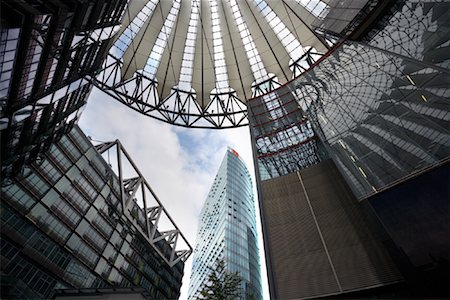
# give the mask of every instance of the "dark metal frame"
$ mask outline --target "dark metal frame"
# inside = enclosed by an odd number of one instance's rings
[[[172,88],[171,94],[163,99],[159,99],[157,88],[158,82],[146,76],[141,72],[136,72],[133,77],[125,81],[118,81],[121,75],[121,68],[123,64],[120,60],[109,54],[108,58],[102,69],[93,80],[94,85],[116,100],[145,115],[177,126],[196,128],[213,128],[215,129],[239,127],[248,125],[246,105],[237,97],[235,92],[231,90],[227,92],[217,93],[212,93],[210,102],[205,108],[201,108],[197,101],[195,92]]]
[[[117,158],[116,165],[118,172],[118,177],[121,184],[121,202],[123,214],[134,224],[136,229],[171,268],[181,261],[185,262],[191,254],[193,250],[189,243],[179,229],[162,204],[129,155],[122,145],[119,140],[111,142],[106,142],[95,146],[100,155],[115,147]],[[139,226],[137,218],[134,213],[134,209],[137,204],[135,200],[137,196],[138,190],[140,190],[140,196],[143,202],[145,229]],[[123,161],[126,160],[138,176],[131,178],[124,178],[123,173]],[[159,221],[163,215],[170,221],[171,229],[163,231],[158,230]],[[157,245],[160,240],[165,240],[171,249],[170,254],[165,253]],[[178,249],[176,245],[181,238],[188,249]],[[149,195],[154,201],[150,203]]]
[[[183,127],[219,129],[240,127],[248,125],[248,119],[247,104],[237,97],[236,93],[231,88],[228,92],[210,93],[211,101],[204,109],[197,103],[195,91],[185,91],[174,87],[169,95],[163,99],[159,98],[157,89],[158,85],[157,81],[148,77],[142,72],[136,72],[131,79],[120,81],[123,62],[110,53],[101,70],[92,79],[95,86],[119,102],[142,114],[167,123]],[[257,97],[281,87],[274,76],[263,82],[252,85],[252,96]],[[311,67],[317,60],[317,56],[324,54],[316,52],[314,49],[310,49],[290,67],[294,68],[294,75],[299,76],[296,70],[305,70],[301,63],[305,62]]]

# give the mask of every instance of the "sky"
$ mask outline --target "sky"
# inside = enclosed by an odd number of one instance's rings
[[[176,224],[193,248],[196,236],[199,214],[228,146],[236,150],[247,165],[253,180],[257,218],[262,280],[264,300],[269,298],[267,279],[258,206],[253,163],[248,127],[221,130],[184,128],[165,123],[140,114],[115,100],[98,89],[93,89],[79,123],[84,132],[94,140],[106,142],[119,139]],[[180,300],[187,299],[187,295],[192,264],[192,254],[185,264]]]

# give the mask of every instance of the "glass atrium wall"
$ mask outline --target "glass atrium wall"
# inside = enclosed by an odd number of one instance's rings
[[[353,232],[336,225],[337,219],[355,223],[358,219],[374,233],[375,239],[382,242],[402,274],[409,286],[405,292],[400,285],[390,285],[397,297],[430,297],[448,295],[447,283],[443,283],[448,278],[448,199],[444,197],[450,158],[450,50],[450,3],[439,1],[354,1],[363,3],[361,14],[350,12],[357,22],[350,21],[334,28],[331,16],[342,16],[337,22],[345,21],[345,14],[338,14],[342,1],[331,1],[327,16],[313,24],[332,48],[316,61],[307,61],[300,76],[283,86],[248,101],[249,120],[256,167],[270,289],[273,298],[287,291],[278,258],[305,258],[307,254],[280,247],[280,244],[297,245],[291,239],[302,239],[310,233],[302,233],[301,229],[308,228],[309,208],[316,215],[318,231],[322,231],[324,246],[328,247],[338,239],[348,255],[349,245],[356,245],[350,239],[338,238],[338,231]],[[347,202],[359,210],[356,216],[346,211],[344,219],[338,210],[339,199],[353,194],[357,198]],[[327,184],[342,184],[342,176],[352,193],[340,191],[327,194]],[[333,167],[317,175],[310,174],[328,164],[327,157],[333,160]],[[303,193],[311,204],[297,210]],[[375,247],[368,247],[360,253],[370,256],[376,252]],[[308,272],[309,276],[321,271],[320,266],[313,266]],[[335,164],[338,172],[321,182],[317,179],[328,177]],[[347,265],[355,261],[350,257],[338,256]],[[361,268],[355,275],[362,279],[368,269]],[[325,235],[329,225],[334,231],[329,241]],[[299,288],[291,298],[298,298],[306,289]],[[285,278],[292,278],[296,271],[292,269],[285,273]],[[389,267],[389,263],[373,263],[377,268]],[[377,17],[370,18],[371,7],[378,13]],[[319,182],[308,186],[306,179]],[[313,243],[300,242],[299,248]],[[320,276],[314,284],[324,282]],[[330,249],[330,261],[335,262]],[[318,294],[311,293],[303,296],[311,297]]]
[[[292,106],[291,115],[304,116],[311,122],[313,131],[323,143],[327,151],[340,169],[357,197],[364,198],[402,180],[447,161],[450,154],[449,91],[450,79],[448,41],[448,22],[449,4],[429,1],[420,5],[414,1],[399,1],[377,26],[368,33],[364,41],[345,41],[328,52],[320,61],[301,76],[271,94],[257,98],[249,103],[250,115],[259,116],[258,107],[269,95],[278,100],[285,107]],[[286,127],[276,125],[263,130],[265,135],[272,134]],[[252,127],[257,153],[265,151],[258,139],[256,131]],[[284,151],[283,155],[294,162],[295,151]],[[269,149],[273,158],[281,155],[280,149]],[[261,174],[266,174],[270,169],[260,167]],[[266,160],[258,158],[259,165],[263,166]],[[280,174],[273,173],[272,178],[289,172],[285,171]],[[257,122],[253,121],[253,126],[261,127]],[[287,164],[278,160],[285,169]]]

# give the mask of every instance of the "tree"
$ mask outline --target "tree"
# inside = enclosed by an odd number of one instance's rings
[[[210,268],[211,272],[208,278],[208,281],[203,288],[198,299],[207,300],[226,300],[237,299],[241,298],[241,289],[240,287],[242,279],[238,272],[228,272],[225,268],[225,264],[223,260],[220,260],[215,268]]]

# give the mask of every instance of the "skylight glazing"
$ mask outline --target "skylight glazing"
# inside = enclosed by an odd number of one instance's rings
[[[242,15],[238,4],[236,0],[230,0],[231,10],[239,31],[242,41],[244,45],[249,62],[254,76],[255,82],[263,81],[263,80],[267,79],[268,74],[265,68],[261,58],[244,19]]]
[[[161,30],[155,43],[149,56],[146,64],[144,68],[144,73],[151,78],[155,78],[156,73],[164,51],[167,45],[168,40],[177,18],[181,4],[181,0],[174,0],[173,4]]]
[[[222,33],[220,23],[220,19],[218,9],[219,9],[218,4],[216,0],[210,0],[211,18],[212,26],[214,63],[216,83],[216,89],[220,90],[222,89],[229,88],[228,76],[226,67],[226,63],[225,58],[223,46]]]
[[[132,21],[127,27],[121,35],[116,41],[113,46],[113,55],[120,59],[124,54],[142,27],[148,19],[152,14],[155,8],[159,2],[159,0],[149,0],[139,13],[134,17]]]
[[[200,10],[199,5],[200,5],[199,0],[193,0],[191,5],[192,9],[190,18],[186,40],[183,57],[179,80],[179,84],[178,88],[186,91],[190,91],[192,87],[192,80],[195,51],[199,17]]]
[[[324,18],[323,14],[329,6],[324,2],[320,0],[296,0],[296,2],[303,6],[306,9],[316,17],[319,17]]]
[[[280,41],[283,45],[293,61],[295,61],[301,57],[305,52],[299,41],[295,37],[289,30],[278,16],[274,12],[267,3],[266,1],[262,0],[255,0],[256,5],[260,10],[262,14],[277,36]]]

